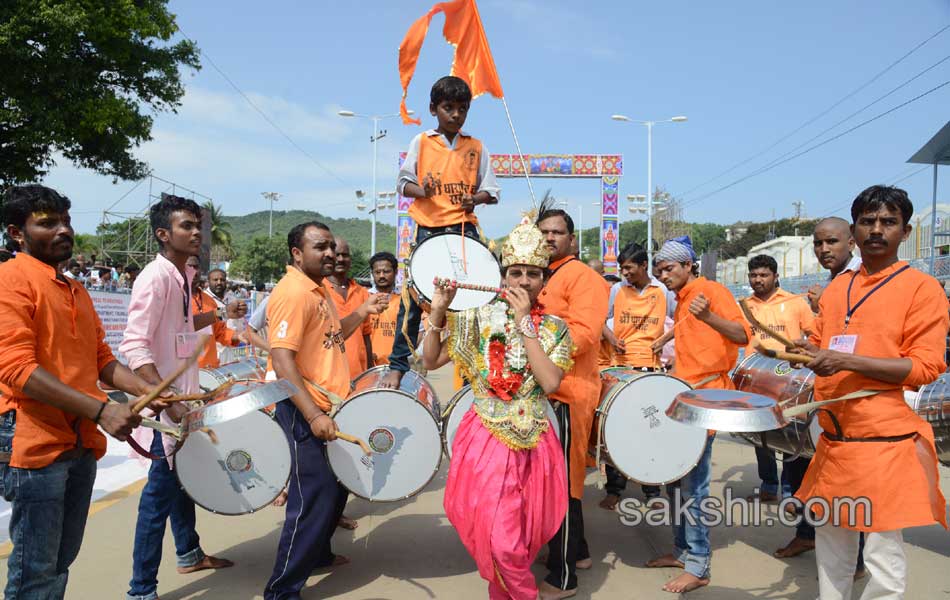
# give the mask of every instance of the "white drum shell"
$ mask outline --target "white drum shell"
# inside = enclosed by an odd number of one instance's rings
[[[451,460],[452,446],[458,429],[462,420],[474,403],[474,395],[470,385],[466,385],[453,396],[442,422],[442,436],[443,450],[447,458]],[[551,424],[550,428],[560,440],[556,414],[551,403],[546,402],[546,413]]]
[[[266,361],[256,357],[252,357],[221,365],[216,368],[199,369],[199,386],[205,391],[210,391],[230,381],[251,380],[263,380],[265,375]]]
[[[459,282],[500,288],[502,280],[499,263],[490,250],[478,240],[464,236],[464,264],[462,250],[463,236],[457,233],[447,232],[430,236],[417,245],[410,256],[407,269],[407,277],[419,303],[428,306],[435,292],[434,278],[450,278]],[[457,311],[479,307],[489,303],[495,299],[496,293],[463,289],[459,289],[448,310]]]
[[[190,434],[174,458],[175,471],[180,484],[191,499],[199,506],[217,514],[236,515],[252,513],[270,504],[286,486],[290,474],[291,460],[287,438],[278,423],[262,411],[255,411],[236,419],[216,424],[212,427],[217,443],[213,443],[207,433],[197,432]]]
[[[659,485],[673,482],[683,477],[698,463],[707,442],[707,431],[674,421],[664,414],[677,394],[691,389],[687,383],[674,377],[660,373],[645,373],[631,368],[613,367],[601,371],[602,392],[594,434],[600,436],[602,459],[606,460],[628,478],[642,484]]]
[[[327,445],[327,455],[330,466],[340,483],[355,495],[374,502],[382,502],[403,500],[420,492],[434,477],[440,466],[442,453],[438,419],[438,400],[429,383],[419,375],[410,371],[404,375],[399,390],[379,388],[379,381],[388,371],[388,367],[375,367],[362,374],[353,383],[355,391],[342,405],[334,417],[339,430],[365,440],[373,450],[373,467],[369,468],[362,463],[363,453],[358,445],[338,440]]]

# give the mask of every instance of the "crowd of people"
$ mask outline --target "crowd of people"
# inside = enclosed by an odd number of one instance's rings
[[[571,215],[544,204],[514,227],[500,251],[503,294],[484,306],[449,312],[457,287],[440,283],[426,307],[394,288],[398,262],[389,252],[372,256],[373,290],[352,280],[349,244],[318,221],[299,223],[287,235],[289,265],[274,289],[248,317],[248,299],[227,292],[227,274],[213,269],[202,291],[195,266],[201,243],[200,209],[193,201],[169,195],[150,208],[150,225],[160,253],[135,276],[121,351],[128,364],[115,360],[85,287],[60,269],[72,258],[73,240],[67,197],[37,184],[5,191],[3,222],[19,252],[0,267],[0,329],[0,473],[3,495],[12,505],[7,597],[64,598],[70,565],[80,550],[98,460],[105,453],[105,434],[129,441],[152,462],[138,503],[128,600],[156,600],[165,524],[171,524],[179,573],[231,567],[232,561],[204,553],[196,530],[195,505],[173,475],[176,438],[145,427],[129,405],[107,402],[98,382],[136,397],[145,395],[184,364],[188,368],[146,408],[150,416],[174,428],[187,408],[167,396],[198,392],[198,368],[221,360],[219,352],[244,342],[268,351],[267,378],[290,381],[297,392],[275,406],[291,452],[290,479],[282,500],[285,516],[264,598],[295,600],[315,567],[341,567],[350,561],[330,549],[335,528],[356,525],[343,517],[348,494],[329,466],[326,445],[338,438],[332,403],[349,393],[351,380],[375,364],[389,365],[382,386],[398,387],[415,351],[428,370],[453,362],[475,396],[453,442],[443,508],[495,599],[557,599],[575,596],[601,547],[585,525],[582,505],[591,428],[601,395],[600,369],[614,365],[669,373],[698,389],[735,390],[731,375],[740,355],[776,343],[763,328],[752,327],[725,286],[698,275],[698,260],[688,237],[666,240],[650,263],[644,248],[630,243],[620,254],[621,281],[612,282],[578,258]],[[943,372],[950,311],[940,283],[896,258],[900,241],[909,235],[913,205],[901,189],[873,185],[854,198],[850,222],[826,218],[814,230],[815,253],[830,273],[827,287],[810,290],[807,301],[779,289],[775,262],[763,256],[750,260],[751,307],[757,321],[788,335],[815,375],[814,395],[818,401],[870,389],[874,395],[830,406],[820,417],[822,432],[814,458],[785,464],[787,492],[802,500],[867,496],[875,509],[855,525],[847,514],[822,527],[803,527],[776,555],[783,558],[815,549],[820,596],[827,600],[850,598],[854,577],[868,573],[863,598],[900,598],[908,579],[901,529],[946,522],[931,427],[904,402],[902,388],[926,385]],[[475,207],[499,203],[500,195],[482,142],[462,131],[471,99],[470,89],[459,77],[444,77],[432,87],[430,110],[438,126],[413,138],[397,186],[410,199],[418,243],[437,233],[479,238]],[[667,551],[645,565],[682,571],[662,587],[670,593],[686,593],[711,583],[712,553],[703,500],[709,496],[716,431],[708,431],[697,464],[677,482],[642,490],[650,499],[665,494],[693,518],[674,520]],[[773,501],[781,496],[774,454],[757,452],[763,483],[757,499]],[[614,470],[601,507],[614,511],[627,482]],[[548,572],[538,583],[529,567],[540,557]],[[186,362],[206,342],[199,364]]]

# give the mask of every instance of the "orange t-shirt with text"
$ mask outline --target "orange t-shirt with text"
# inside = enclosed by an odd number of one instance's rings
[[[753,295],[746,299],[748,307],[758,321],[793,341],[803,339],[803,334],[813,333],[815,317],[804,298],[798,297],[779,287],[768,300],[764,301]],[[765,334],[757,328],[750,325],[752,334],[750,342],[746,348],[746,356],[755,351],[754,344],[756,342],[768,349],[777,350],[785,350],[782,343]]]
[[[371,316],[368,320],[371,325],[372,332],[371,336],[373,352],[376,357],[376,365],[388,365],[395,337],[397,319],[400,306],[399,295],[392,295],[389,304],[383,313]]]
[[[239,341],[234,338],[235,331],[227,327],[226,321],[216,319],[211,326],[200,331],[198,335],[210,335],[205,349],[199,357],[197,361],[199,368],[216,368],[220,366],[217,345],[219,343],[225,346],[237,346]],[[191,294],[192,314],[196,315],[217,310],[217,305],[212,297],[205,291],[199,290],[200,292]]]
[[[441,135],[436,133],[431,135],[421,134],[417,164],[417,176],[420,186],[425,178],[430,175],[436,181],[436,192],[430,197],[414,199],[408,212],[418,225],[426,227],[441,227],[460,224],[463,220],[474,225],[478,222],[473,212],[466,213],[460,206],[462,196],[475,194],[477,190],[479,167],[483,150],[481,142],[475,138],[462,133],[457,134],[454,149],[447,147]]]
[[[616,357],[619,364],[640,368],[651,368],[659,365],[659,359],[650,346],[663,335],[667,308],[666,289],[649,283],[642,292],[631,286],[624,285],[619,288],[614,300],[614,335],[625,342],[625,355]]]
[[[268,302],[267,313],[268,325],[268,341],[271,348],[285,348],[296,352],[295,362],[302,377],[344,398],[348,395],[350,386],[349,372],[344,353],[344,342],[339,319],[329,291],[322,285],[316,283],[295,267],[288,265],[286,274],[275,287]],[[331,408],[331,403],[322,392],[312,386],[308,386],[308,391],[319,408],[327,413]],[[273,365],[269,358],[268,370],[273,371]]]

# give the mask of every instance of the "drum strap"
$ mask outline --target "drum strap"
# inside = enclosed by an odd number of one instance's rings
[[[341,405],[345,400],[341,397],[309,379],[303,378],[306,383],[312,386],[327,397],[328,400],[331,404],[331,410],[329,414],[331,418],[335,415]]]
[[[183,446],[184,440],[178,440],[172,451],[166,456],[156,455],[145,449],[140,445],[130,436],[129,436],[126,441],[134,451],[145,458],[152,460],[160,460],[173,457],[181,448]]]

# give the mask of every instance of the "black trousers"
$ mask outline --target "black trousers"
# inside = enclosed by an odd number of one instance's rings
[[[626,487],[627,481],[626,477],[609,463],[605,465],[606,479],[605,490],[607,494],[621,496]],[[661,494],[660,486],[641,484],[641,488],[646,499],[657,497]]]
[[[549,554],[546,566],[550,572],[545,580],[548,584],[563,590],[577,588],[576,562],[590,558],[590,553],[584,534],[584,526],[581,500],[570,497],[568,505],[568,512],[559,530],[549,542]],[[564,451],[565,465],[567,469],[567,486],[569,495],[571,486],[570,471],[570,449],[571,443],[570,406],[560,402],[555,409],[557,417],[561,444]]]

